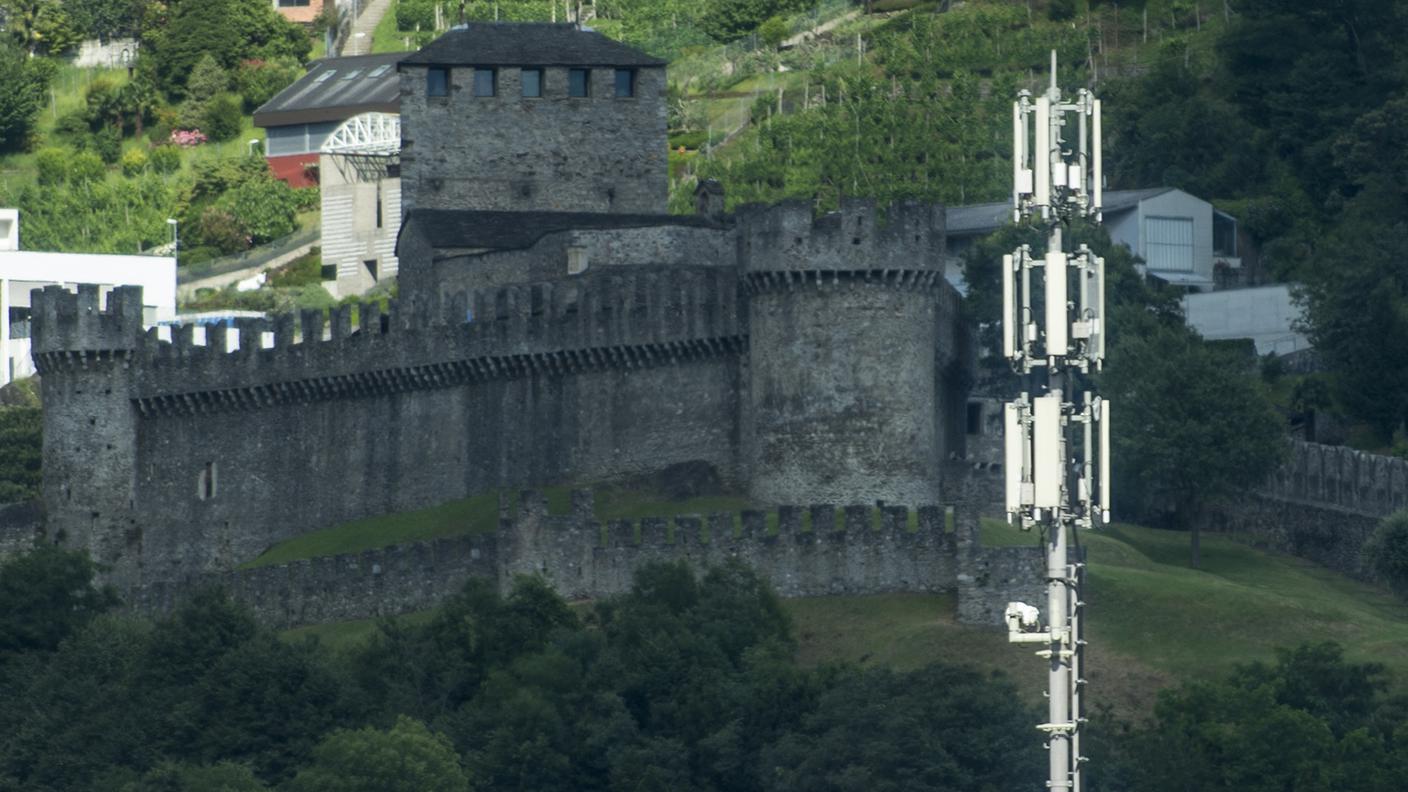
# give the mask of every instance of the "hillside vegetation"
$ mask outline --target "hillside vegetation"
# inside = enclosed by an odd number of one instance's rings
[[[941,599],[913,596],[780,602],[765,582],[737,564],[712,570],[701,579],[678,563],[639,569],[631,592],[587,608],[571,608],[536,578],[520,578],[504,597],[475,582],[430,614],[382,624],[371,634],[331,652],[312,636],[281,641],[216,592],[197,596],[157,623],[105,616],[113,601],[89,583],[93,568],[79,555],[46,548],[0,565],[0,726],[0,777],[14,788],[42,790],[378,790],[581,790],[675,789],[786,792],[805,790],[1011,790],[1038,784],[1043,768],[1038,712],[1005,675],[966,666],[989,658],[1024,675],[1041,663],[999,643],[1000,633],[962,631],[944,623]],[[1146,792],[1206,789],[1390,792],[1408,768],[1402,701],[1386,695],[1397,678],[1381,666],[1354,661],[1338,643],[1310,641],[1276,652],[1274,660],[1235,666],[1183,664],[1147,720],[1133,724],[1096,709],[1085,733],[1089,789]],[[1092,653],[1091,695],[1110,703],[1117,675],[1132,690],[1159,680],[1123,656]],[[1189,636],[1182,620],[1157,607],[1143,610],[1146,631],[1174,643]],[[1271,587],[1286,574],[1244,575],[1246,564],[1229,556],[1228,582],[1246,588]],[[817,665],[816,645],[839,647],[852,663]],[[1156,541],[1144,559],[1124,558],[1117,565],[1158,565]],[[1108,634],[1092,638],[1101,650],[1116,641]]]

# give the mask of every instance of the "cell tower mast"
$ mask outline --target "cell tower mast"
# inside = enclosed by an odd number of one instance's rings
[[[1026,530],[1039,529],[1044,539],[1047,598],[1044,624],[1039,607],[1010,602],[1005,613],[1010,642],[1044,645],[1036,654],[1049,664],[1048,717],[1038,728],[1046,734],[1049,753],[1049,790],[1082,790],[1080,741],[1084,710],[1082,705],[1084,640],[1082,626],[1084,562],[1068,554],[1075,531],[1110,521],[1109,403],[1085,389],[1077,396],[1080,377],[1102,366],[1105,349],[1104,261],[1082,244],[1071,254],[1063,248],[1063,228],[1079,217],[1101,222],[1101,103],[1085,88],[1066,102],[1057,84],[1056,52],[1052,51],[1050,85],[1040,97],[1021,90],[1013,107],[1013,217],[1043,224],[1048,234],[1046,250],[1038,257],[1027,244],[1002,258],[1002,352],[1024,381],[1019,398],[1004,405],[1005,508],[1008,520]],[[1037,370],[1046,369],[1043,384]]]

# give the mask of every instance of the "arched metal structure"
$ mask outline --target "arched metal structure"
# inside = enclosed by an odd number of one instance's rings
[[[401,146],[399,115],[369,111],[348,119],[338,126],[322,145],[320,153],[325,154],[382,157],[398,156]]]

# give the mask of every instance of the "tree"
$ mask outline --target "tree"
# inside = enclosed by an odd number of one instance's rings
[[[849,673],[822,695],[816,709],[805,716],[799,726],[761,754],[759,779],[769,792],[871,790],[875,792],[1018,789],[1039,775],[1042,763],[1039,743],[1026,735],[1034,716],[1021,702],[1008,682],[995,682],[975,671],[935,664],[905,676],[881,668]]]
[[[1392,757],[1393,726],[1383,735],[1374,719],[1384,709],[1382,667],[1347,664],[1338,645],[1321,644],[1277,651],[1277,663],[1241,666],[1222,679],[1191,682],[1161,692],[1155,708],[1155,720],[1148,730],[1131,735],[1126,742],[1136,774],[1131,789],[1154,792],[1194,789],[1233,789],[1261,792],[1320,789],[1341,792],[1376,792],[1397,787],[1393,765],[1400,763],[1404,745],[1396,745],[1399,758]]]
[[[707,11],[700,20],[706,33],[720,41],[732,41],[757,29],[765,20],[778,15],[796,11],[807,6],[806,0],[710,0]]]
[[[1137,512],[1167,514],[1175,526],[1191,531],[1191,564],[1200,565],[1200,523],[1206,502],[1261,483],[1281,462],[1286,452],[1283,424],[1246,358],[1209,345],[1178,321],[1162,320],[1129,305],[1115,312],[1111,320],[1122,332],[1112,347],[1099,388],[1114,406],[1113,436],[1118,498]]]
[[[64,640],[98,615],[114,606],[117,601],[111,589],[98,589],[93,583],[95,567],[85,554],[45,544],[27,553],[7,560],[0,567],[0,659],[28,652],[53,650]]]
[[[42,414],[38,407],[0,407],[0,503],[8,503],[37,498],[42,478]]]
[[[18,48],[0,42],[0,84],[6,88],[0,91],[0,152],[22,151],[30,141],[39,111],[43,108],[54,66],[48,59],[29,58]]]
[[[0,0],[0,10],[6,18],[6,31],[12,41],[31,55],[44,54],[60,54],[76,44],[81,36],[71,22],[64,5],[56,0]]]
[[[183,0],[174,6],[165,29],[155,34],[149,44],[155,61],[155,71],[163,88],[173,95],[185,96],[188,79],[199,60],[208,55],[223,69],[233,69],[241,59],[266,59],[290,57],[301,62],[311,50],[311,42],[303,30],[283,17],[266,0]]]
[[[1364,549],[1373,569],[1386,580],[1391,588],[1403,598],[1408,599],[1408,511],[1401,510],[1386,517],[1381,521],[1369,543]]]
[[[141,29],[143,16],[146,10],[147,0],[65,0],[65,5],[75,29],[83,36],[108,41],[113,39],[137,36]]]
[[[301,771],[287,786],[290,792],[470,792],[470,782],[447,738],[429,730],[422,722],[400,715],[391,729],[384,731],[369,727],[353,731],[339,731],[329,736],[314,749],[312,763]]]

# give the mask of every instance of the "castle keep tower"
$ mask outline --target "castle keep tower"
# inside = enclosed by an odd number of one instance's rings
[[[591,31],[571,25],[474,23],[454,29],[400,63],[402,123],[402,209],[443,209],[663,213],[668,198],[665,62]]]
[[[132,512],[137,495],[136,469],[138,416],[130,397],[134,357],[142,342],[143,301],[141,287],[121,286],[109,292],[106,310],[101,309],[99,287],[83,284],[76,295],[57,285],[33,291],[34,346],[32,352],[37,371],[42,375],[44,503],[50,525],[56,527],[56,538],[69,546],[87,550],[95,560],[116,566],[133,563],[141,554],[142,534]]]
[[[749,294],[750,448],[750,494],[761,501],[852,502],[880,499],[912,503],[939,501],[940,462],[951,438],[949,415],[957,402],[948,369],[962,357],[956,294],[943,280],[944,218],[941,206],[909,204],[891,206],[882,218],[873,202],[849,200],[836,212],[813,220],[810,205],[793,202],[767,210],[740,210],[738,235],[745,290]]]

